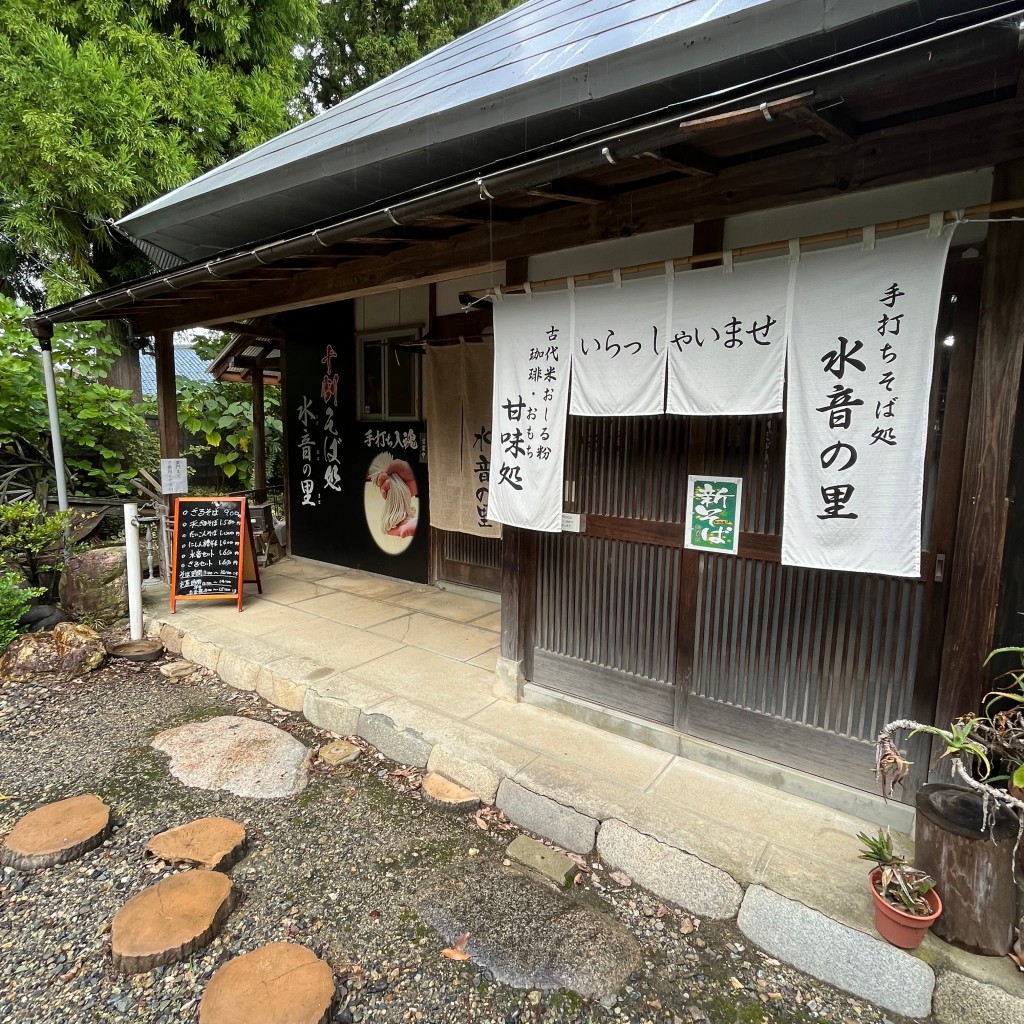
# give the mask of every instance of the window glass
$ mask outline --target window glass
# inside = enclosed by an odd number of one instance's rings
[[[383,357],[384,347],[382,343],[366,341],[362,349],[362,373],[361,388],[362,416],[366,418],[383,418],[384,412],[383,396],[384,398]]]
[[[415,353],[408,350],[392,346],[388,352],[386,373],[387,387],[387,418],[406,417],[414,418],[417,414],[417,363],[420,357]]]

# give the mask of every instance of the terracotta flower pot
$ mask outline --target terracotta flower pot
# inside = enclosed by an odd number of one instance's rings
[[[925,934],[942,911],[941,900],[933,888],[925,897],[933,909],[933,913],[925,916],[910,914],[898,909],[883,898],[878,891],[877,882],[882,872],[882,868],[876,868],[871,871],[869,878],[869,885],[875,909],[875,926],[881,936],[895,946],[906,949],[914,949],[920,944]]]

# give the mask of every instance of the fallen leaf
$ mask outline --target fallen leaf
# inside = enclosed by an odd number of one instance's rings
[[[441,951],[441,955],[449,959],[457,961],[465,961],[470,959],[470,954],[451,948],[447,948]]]
[[[461,952],[465,952],[468,946],[469,932],[467,931],[459,935],[456,940],[453,948]]]
[[[487,831],[489,827],[487,822],[478,814],[475,817],[476,825],[482,830]]]
[[[629,887],[633,884],[628,875],[621,871],[610,872],[609,877],[619,885],[623,887]]]
[[[680,931],[685,935],[691,934],[695,930],[693,922],[688,916],[681,919],[680,926]]]

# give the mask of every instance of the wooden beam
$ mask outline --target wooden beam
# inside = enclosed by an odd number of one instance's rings
[[[267,499],[265,411],[265,395],[263,365],[257,365],[252,373],[253,433],[253,482],[255,504],[263,504]],[[257,359],[258,364],[262,361]]]
[[[855,141],[860,133],[860,126],[851,118],[843,112],[841,107],[831,108],[827,111],[821,111],[808,107],[801,107],[789,112],[785,116],[813,133],[830,142],[841,144]]]
[[[814,95],[811,91],[771,101],[758,106],[745,108],[716,115],[681,122],[679,127],[683,138],[687,138],[709,132],[762,121],[770,121],[787,112],[806,106],[813,100]]]
[[[532,650],[535,607],[537,556],[537,537],[536,532],[505,526],[502,533],[501,656],[509,661],[519,663],[524,677],[528,679],[532,673]]]
[[[713,177],[719,173],[720,167],[719,161],[695,148],[687,146],[673,146],[671,156],[661,151],[648,151],[638,155],[636,159],[649,159],[655,161],[664,166],[688,176]]]
[[[548,184],[521,190],[523,194],[538,197],[574,203],[592,205],[604,205],[614,194],[608,190],[579,182],[564,182],[560,184]]]
[[[964,714],[977,711],[987,686],[982,664],[991,647],[995,624],[1008,511],[1007,491],[1014,429],[1019,404],[1022,361],[1024,354],[1024,292],[1019,285],[1024,276],[1024,234],[1015,223],[993,223],[988,233],[980,321],[968,419],[963,478],[935,721],[944,726]],[[994,201],[1019,196],[1024,188],[1024,159],[997,166],[993,192]]]
[[[235,356],[228,365],[228,368],[234,367],[241,369],[261,369],[276,372],[280,370],[281,363],[280,358],[273,359],[269,359],[262,357],[257,357]]]
[[[169,330],[156,331],[154,338],[155,360],[157,387],[158,421],[161,458],[170,459],[180,457],[176,382],[173,344],[174,332]]]
[[[245,323],[234,321],[229,321],[218,324],[220,330],[245,337],[253,337],[276,341],[283,341],[285,337],[284,332],[278,328],[268,324],[264,325],[256,323]]]
[[[480,271],[502,261],[619,237],[625,237],[866,189],[986,166],[1024,155],[1024,118],[1018,101],[1006,101],[976,110],[872,134],[867,133],[845,146],[818,147],[753,163],[724,167],[717,178],[680,179],[621,194],[602,206],[579,205],[530,216],[516,224],[498,225],[457,235],[445,243],[425,243],[389,256],[341,265],[335,269],[294,272],[289,281],[253,287],[247,291],[212,301],[201,308],[148,314],[135,320],[137,333],[150,333],[155,328],[205,326],[388,290],[400,283],[449,279]],[[132,315],[129,307],[118,315]]]

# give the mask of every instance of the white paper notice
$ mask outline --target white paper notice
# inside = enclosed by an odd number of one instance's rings
[[[572,415],[593,416],[622,416],[661,415],[664,411],[666,343],[667,280],[660,276],[652,279],[633,280],[624,283],[577,288],[575,295],[575,328],[572,353],[573,373],[570,407]]]
[[[786,467],[782,560],[783,564],[909,577],[920,576],[923,484],[937,311],[951,230],[936,237],[920,234],[880,240],[872,251],[852,246],[803,255],[797,269],[789,350]]]
[[[547,532],[561,532],[564,453],[571,359],[572,307],[568,291],[544,294],[500,296],[494,305],[494,371],[491,461],[488,518],[507,525]]]
[[[719,267],[679,272],[674,278],[671,320],[667,335],[668,367],[667,413],[699,416],[756,415],[781,412],[783,405],[786,347],[786,317],[791,265],[787,256],[737,264],[732,274]]]

